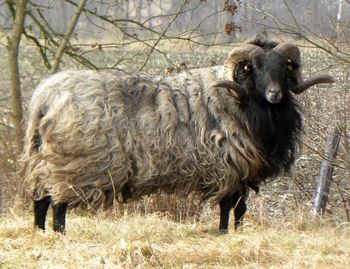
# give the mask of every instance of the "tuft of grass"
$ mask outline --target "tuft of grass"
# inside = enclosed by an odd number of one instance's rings
[[[320,222],[315,225],[307,223],[302,227],[297,223],[293,225],[278,225],[271,223],[270,227],[265,223],[261,225],[248,215],[243,227],[237,231],[232,230],[226,235],[217,235],[217,221],[181,222],[175,222],[165,215],[156,214],[138,215],[129,215],[117,218],[103,214],[82,217],[72,213],[68,215],[68,223],[66,235],[55,234],[49,226],[45,232],[32,229],[32,217],[28,214],[17,214],[13,213],[0,218],[0,268],[350,268],[350,231],[348,226],[344,225],[336,226],[326,222]]]

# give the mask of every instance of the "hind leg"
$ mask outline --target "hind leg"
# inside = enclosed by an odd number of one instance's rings
[[[45,224],[47,212],[51,202],[51,198],[50,197],[46,197],[42,199],[37,201],[34,201],[34,226],[40,229],[45,230]]]
[[[58,203],[53,206],[53,227],[54,231],[58,232],[63,234],[65,231],[65,225],[66,213],[68,204],[66,203]]]

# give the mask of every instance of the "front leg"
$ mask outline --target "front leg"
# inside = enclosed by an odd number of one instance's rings
[[[66,213],[68,204],[66,203],[58,203],[53,206],[53,227],[54,231],[64,234],[65,230],[65,225]]]
[[[234,195],[232,195],[224,198],[219,202],[220,210],[220,217],[219,232],[222,233],[227,233],[228,231],[229,220],[230,212],[233,206],[232,203]]]
[[[235,225],[235,229],[236,229],[241,225],[242,225],[243,218],[247,208],[246,203],[246,195],[248,194],[243,195],[239,196],[237,200],[234,204]]]
[[[34,226],[40,229],[45,230],[45,224],[47,212],[51,202],[51,198],[48,196],[38,201],[34,201]]]
[[[219,231],[222,233],[227,233],[228,231],[229,219],[231,209],[234,208],[235,222],[235,229],[237,229],[239,225],[241,225],[244,215],[246,211],[246,196],[247,194],[242,195],[238,192],[236,192],[231,195],[224,198],[219,202],[220,210],[220,220]]]

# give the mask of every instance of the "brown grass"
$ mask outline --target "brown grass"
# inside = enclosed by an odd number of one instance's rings
[[[174,222],[165,216],[155,214],[127,216],[119,218],[103,214],[93,217],[85,217],[72,214],[68,215],[67,235],[54,234],[50,226],[46,232],[36,231],[32,228],[32,220],[28,213],[21,215],[12,213],[0,219],[0,268],[350,268],[350,231],[348,226],[336,225],[323,221],[313,225],[308,221],[302,225],[297,221],[292,225],[287,225],[281,220],[281,226],[273,223],[261,225],[253,216],[249,215],[243,228],[237,231],[231,230],[228,235],[217,235],[217,221],[186,222],[182,223]]]

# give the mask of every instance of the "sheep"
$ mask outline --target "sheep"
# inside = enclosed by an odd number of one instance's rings
[[[219,203],[220,211],[219,231],[228,232],[230,210],[234,207],[235,229],[240,225],[246,210],[246,199],[249,188],[259,191],[259,185],[269,177],[275,177],[290,169],[299,148],[302,121],[298,105],[292,93],[299,94],[315,84],[334,82],[332,77],[325,75],[317,76],[306,80],[302,80],[300,53],[295,45],[257,39],[232,50],[224,65],[224,77],[218,80],[216,71],[186,77],[166,78],[139,73],[132,74],[120,71],[106,70],[100,71],[84,70],[60,72],[43,81],[34,91],[29,108],[29,117],[23,156],[25,175],[24,182],[28,194],[34,201],[34,226],[44,230],[46,215],[51,203],[53,208],[53,230],[65,233],[66,214],[67,208],[85,204],[95,207],[109,207],[118,196],[123,203],[157,192],[175,193],[181,196],[194,192],[214,205]]]

